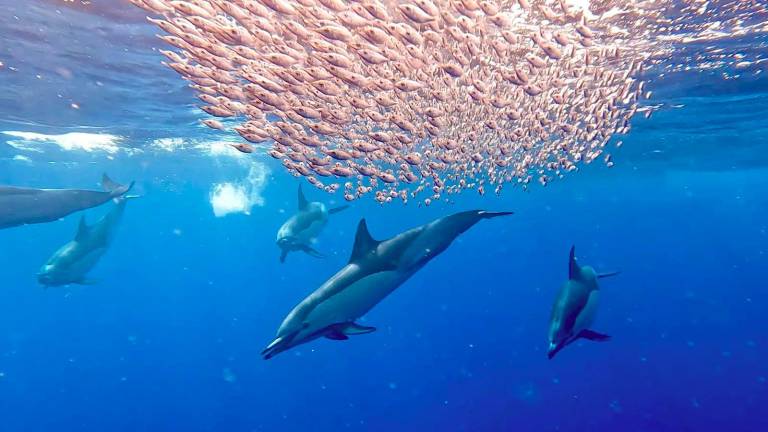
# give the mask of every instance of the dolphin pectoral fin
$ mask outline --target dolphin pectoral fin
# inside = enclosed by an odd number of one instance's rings
[[[328,213],[331,214],[335,214],[347,209],[350,206],[346,205],[344,205],[339,207],[338,207],[328,210]]]
[[[314,257],[323,259],[327,257],[326,256],[310,246],[306,245],[305,244],[302,248],[303,251],[309,255]]]
[[[333,328],[326,333],[325,336],[327,339],[336,340],[345,340],[349,339],[349,337],[337,328]]]
[[[375,327],[368,326],[364,326],[353,322],[346,326],[343,330],[344,334],[349,335],[357,335],[370,333],[376,331]]]
[[[611,272],[598,273],[597,275],[597,278],[606,278],[611,277],[617,275],[621,273],[620,271],[613,271]]]
[[[363,326],[353,322],[349,323],[343,323],[334,325],[328,328],[325,334],[326,338],[334,340],[347,340],[351,336],[370,333],[375,331],[376,327]]]
[[[582,338],[593,341],[600,342],[604,342],[610,340],[611,336],[604,334],[599,333],[588,329],[584,329],[578,334],[577,338]]]
[[[285,263],[288,254],[288,250],[287,249],[283,249],[281,252],[280,258],[279,258],[281,263]]]

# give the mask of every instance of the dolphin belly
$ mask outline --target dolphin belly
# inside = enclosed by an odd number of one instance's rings
[[[583,330],[589,329],[593,323],[599,303],[599,290],[592,290],[589,294],[585,305],[576,318],[573,329],[573,334],[578,335]]]
[[[367,276],[358,280],[323,302],[313,309],[305,321],[310,323],[310,327],[323,328],[334,324],[353,321],[361,317],[388,295],[407,279],[407,275],[397,271],[382,271]]]

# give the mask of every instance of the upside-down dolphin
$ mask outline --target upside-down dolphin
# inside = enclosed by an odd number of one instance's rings
[[[22,225],[49,222],[58,220],[74,212],[98,206],[112,199],[123,195],[131,189],[133,182],[127,186],[116,184],[104,173],[102,180],[103,192],[99,191],[68,189],[39,189],[4,186],[0,186],[0,229]]]
[[[281,250],[280,262],[284,262],[289,252],[301,250],[314,257],[322,258],[324,256],[311,246],[318,235],[327,224],[329,215],[337,213],[349,207],[343,206],[328,210],[324,203],[318,202],[309,202],[303,193],[301,186],[299,184],[298,195],[298,212],[289,218],[281,227],[278,232],[276,241]]]
[[[296,306],[283,321],[275,338],[262,353],[266,360],[285,350],[321,337],[337,340],[345,340],[351,335],[369,333],[376,329],[361,325],[355,322],[431,260],[447,249],[457,237],[481,220],[511,214],[511,212],[500,212],[496,213],[476,210],[457,213],[409,230],[387,240],[377,241],[371,237],[364,218],[359,223],[349,263]]]
[[[575,245],[570,249],[569,262],[569,277],[558,294],[552,310],[548,337],[549,341],[548,358],[551,359],[566,346],[580,338],[601,342],[609,340],[610,336],[593,331],[589,328],[593,323],[599,302],[599,288],[596,280],[618,274],[618,272],[602,273],[598,274],[591,266],[578,266],[575,255]]]
[[[84,216],[81,217],[77,233],[74,239],[59,249],[42,267],[37,276],[39,282],[47,287],[71,284],[89,284],[94,283],[87,279],[87,274],[98,262],[105,253],[111,244],[123,215],[127,201],[132,196],[122,196],[115,199],[115,205],[103,218],[93,225],[88,226]]]

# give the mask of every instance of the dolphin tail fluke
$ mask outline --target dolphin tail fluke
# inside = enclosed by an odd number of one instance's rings
[[[346,205],[342,205],[344,206],[337,207],[329,210],[328,213],[331,214],[335,214],[347,209],[350,206]]]
[[[489,219],[498,217],[511,215],[515,213],[511,211],[499,212],[479,211],[479,213],[478,213],[481,217],[485,219]]]
[[[604,342],[610,340],[611,336],[593,331],[594,330],[585,329],[580,332],[577,337],[582,338],[593,341],[600,342]]]
[[[598,273],[596,278],[606,278],[610,277],[615,276],[621,273],[621,271],[613,271],[609,272]]]
[[[105,191],[110,193],[113,197],[117,197],[121,196],[125,194],[133,188],[135,182],[133,181],[126,186],[113,181],[105,172],[102,177],[102,186]]]

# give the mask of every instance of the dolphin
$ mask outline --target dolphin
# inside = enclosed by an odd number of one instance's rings
[[[266,360],[279,353],[321,337],[336,340],[345,340],[351,335],[363,334],[375,331],[374,327],[360,325],[355,322],[391,293],[431,260],[446,250],[457,237],[481,220],[512,214],[511,212],[491,212],[477,210],[463,212],[438,219],[426,224],[409,230],[383,241],[374,240],[368,230],[365,219],[361,220],[358,226],[349,263],[298,304],[286,317],[277,331],[277,336],[262,353]]]
[[[280,263],[285,262],[288,252],[301,250],[310,255],[319,258],[325,257],[312,247],[312,243],[327,224],[329,215],[345,210],[349,206],[343,206],[331,209],[328,209],[322,202],[309,202],[303,193],[301,186],[299,184],[298,195],[298,212],[289,218],[281,227],[278,231],[276,243],[281,250]]]
[[[115,199],[115,205],[103,218],[93,225],[88,226],[84,216],[81,217],[77,233],[74,239],[56,251],[40,270],[37,276],[38,281],[46,287],[73,284],[90,284],[94,282],[86,278],[87,274],[95,266],[111,244],[123,215],[127,200],[134,196],[122,196]]]
[[[549,341],[548,358],[551,359],[566,346],[580,338],[600,342],[609,340],[610,336],[589,329],[594,320],[599,302],[599,294],[598,279],[613,276],[619,272],[598,273],[590,266],[579,266],[575,257],[575,245],[570,248],[569,265],[569,277],[559,292],[552,309],[548,337]]]
[[[103,192],[99,191],[68,189],[41,189],[0,186],[0,229],[8,228],[23,225],[49,222],[58,220],[74,212],[98,206],[114,198],[124,195],[132,188],[133,182],[127,186],[116,184],[104,173],[102,180]]]

